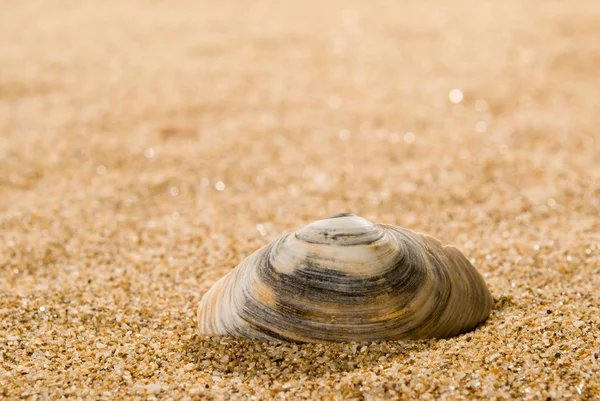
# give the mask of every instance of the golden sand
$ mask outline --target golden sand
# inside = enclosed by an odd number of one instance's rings
[[[5,2],[0,13],[0,399],[356,399],[600,399],[600,6],[599,1],[444,1],[296,2],[24,1]],[[484,276],[496,301],[490,320],[473,332],[449,340],[309,345],[268,343],[228,338],[200,338],[195,333],[195,309],[206,290],[245,257],[268,242],[311,221],[341,212],[353,212],[373,221],[404,226],[458,245]]]

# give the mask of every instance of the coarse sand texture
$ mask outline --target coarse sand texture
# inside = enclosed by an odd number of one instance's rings
[[[205,1],[26,0],[3,2],[0,13],[0,400],[297,400],[452,400],[457,399],[600,400],[600,1],[414,1]],[[489,318],[474,330],[446,339],[326,343],[272,342],[199,334],[196,312],[201,299],[213,284],[259,248],[311,222],[342,212],[351,212],[366,219],[429,234],[457,247],[481,274],[494,300]]]

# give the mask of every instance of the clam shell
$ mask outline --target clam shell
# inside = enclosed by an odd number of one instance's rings
[[[439,338],[453,336],[473,329],[490,315],[493,299],[482,277],[470,262],[454,246],[443,246],[437,239],[402,228],[376,224],[352,214],[339,214],[310,224],[259,249],[214,285],[203,297],[198,308],[199,332],[204,335],[227,335],[268,340],[272,339],[305,342],[356,341]]]

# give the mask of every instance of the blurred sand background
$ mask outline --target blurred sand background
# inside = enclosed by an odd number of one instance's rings
[[[600,399],[600,133],[600,1],[442,1],[300,2],[34,1],[4,2],[0,16],[0,398],[11,399],[310,399]],[[195,335],[195,309],[202,294],[218,279],[260,246],[313,220],[347,210],[377,222],[406,226],[457,245],[482,272],[497,302],[489,321],[474,332],[449,340],[326,345],[272,344],[226,338],[206,339]]]

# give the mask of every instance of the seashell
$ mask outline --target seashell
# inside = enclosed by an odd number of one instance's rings
[[[353,214],[340,214],[312,223],[265,246],[255,252],[219,281],[202,297],[197,313],[200,333],[204,335],[226,335],[267,340],[282,340],[304,342],[359,341],[441,338],[457,335],[473,329],[490,315],[493,300],[483,278],[461,252],[452,246],[444,246],[435,238],[403,228],[376,224]]]

